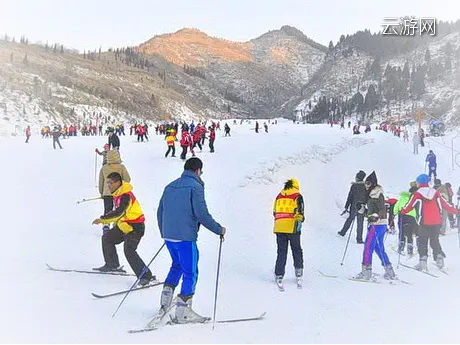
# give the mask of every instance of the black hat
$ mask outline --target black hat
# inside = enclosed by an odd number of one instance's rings
[[[356,180],[361,181],[363,181],[366,175],[366,173],[364,171],[360,170],[356,175]]]
[[[369,176],[368,174],[368,178],[367,176],[365,183],[370,182],[372,186],[376,186],[378,183],[377,177],[375,173],[375,171],[373,171]]]

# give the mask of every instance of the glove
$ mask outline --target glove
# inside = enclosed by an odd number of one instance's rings
[[[295,214],[294,217],[295,220],[298,221],[303,222],[304,220],[304,216],[301,214]]]
[[[349,212],[348,209],[344,209],[342,213],[339,215],[342,216],[348,212]]]
[[[357,212],[360,214],[364,214],[365,212],[365,203],[357,202],[356,205]]]
[[[373,223],[378,221],[379,219],[379,218],[378,214],[375,213],[368,216],[368,221]]]

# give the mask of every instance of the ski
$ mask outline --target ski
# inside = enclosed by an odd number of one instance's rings
[[[417,271],[421,273],[423,273],[430,276],[435,277],[433,278],[437,278],[440,277],[436,275],[427,271],[422,271],[418,270],[415,268],[411,266],[400,263],[399,265],[400,265],[407,268]]]
[[[381,284],[381,282],[375,279],[365,280],[367,279],[359,279],[352,277],[350,278],[348,278],[348,280],[356,282],[371,283]]]
[[[432,263],[439,271],[446,275],[449,275],[445,268],[440,268],[434,263]]]
[[[400,254],[403,256],[404,256],[410,259],[417,255],[418,253],[418,251],[414,251],[412,255],[401,252]],[[398,254],[399,254],[398,248],[396,246],[392,246],[391,249]]]
[[[153,331],[159,328],[165,316],[169,314],[169,313],[175,305],[175,301],[171,304],[172,305],[165,310],[162,307],[153,317],[146,326],[146,327],[138,329],[134,329],[128,330],[128,333],[132,334]]]
[[[265,312],[260,315],[256,317],[240,318],[221,320],[215,321],[218,323],[230,323],[245,322],[262,320],[265,316],[267,312]],[[131,334],[140,333],[154,331],[160,328],[159,325],[156,325],[152,327],[148,327],[141,329],[132,329],[127,332]],[[206,324],[212,322],[211,318],[207,318],[205,322],[195,323],[190,323],[180,324],[172,320],[168,321],[165,325],[171,326],[174,325],[178,325],[201,324]],[[161,316],[160,322],[162,320],[167,313],[167,312]]]
[[[121,268],[117,271],[104,272],[93,270],[70,269],[62,269],[53,267],[48,264],[46,264],[47,268],[50,270],[58,272],[64,272],[68,273],[70,272],[74,273],[95,274],[108,275],[127,276],[131,277],[136,275],[128,273]]]
[[[125,290],[123,290],[111,293],[105,294],[101,294],[91,293],[93,296],[99,299],[104,298],[120,295],[127,293],[127,292],[131,290],[127,289]],[[155,281],[143,286],[138,286],[132,289],[131,291],[137,291],[153,287],[158,286],[163,284],[163,282]]]

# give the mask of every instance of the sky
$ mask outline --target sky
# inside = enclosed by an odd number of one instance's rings
[[[367,28],[374,32],[381,30],[385,17],[400,17],[410,15],[417,17],[433,17],[439,20],[454,21],[460,18],[460,0],[424,0],[412,1],[390,0],[381,1],[355,0],[313,0],[285,0],[281,1],[269,0],[176,0],[172,1],[142,0],[121,1],[117,0],[0,0],[0,35],[8,34],[17,38],[24,34],[32,42],[38,41],[63,44],[67,47],[81,50],[90,49],[116,47],[139,44],[158,34],[174,32],[184,27],[191,27],[199,29],[210,35],[236,41],[246,41],[257,37],[270,30],[278,29],[284,25],[294,26],[316,41],[327,46],[330,40],[337,42],[342,34],[350,34]]]

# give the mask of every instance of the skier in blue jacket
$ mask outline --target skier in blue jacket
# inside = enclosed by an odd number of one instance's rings
[[[431,181],[431,176],[434,175],[434,179],[438,178],[437,177],[437,175],[436,168],[437,170],[436,156],[431,149],[430,151],[429,149],[429,153],[426,158],[426,162],[428,162],[429,176],[429,177]]]
[[[201,316],[192,310],[192,299],[194,294],[198,276],[198,262],[199,254],[196,242],[200,225],[202,225],[217,235],[224,236],[226,229],[214,220],[208,211],[204,195],[204,184],[200,177],[203,172],[203,163],[199,158],[193,157],[186,161],[181,177],[167,185],[161,198],[157,212],[157,220],[161,235],[165,242],[172,259],[172,264],[168,275],[165,281],[161,297],[161,304],[160,313],[165,313],[171,306],[175,288],[182,277],[181,290],[176,303],[175,321],[179,323],[187,323],[204,322],[207,318]]]

